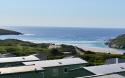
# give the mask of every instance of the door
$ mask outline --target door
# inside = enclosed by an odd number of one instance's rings
[[[59,69],[57,68],[53,68],[52,71],[52,78],[59,78]]]

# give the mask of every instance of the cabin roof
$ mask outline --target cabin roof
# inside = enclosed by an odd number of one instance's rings
[[[24,66],[14,67],[4,68],[0,68],[0,74],[10,74],[15,73],[26,72],[35,71],[44,70],[41,68],[39,68],[33,65],[31,66]]]
[[[40,59],[32,55],[29,56],[17,57],[12,57],[4,58],[0,58],[0,63],[6,63],[15,62],[19,62],[32,61],[38,61]]]
[[[99,75],[95,76],[90,76],[80,77],[76,77],[79,78],[125,78],[124,76],[117,74],[111,74],[107,75],[101,75],[97,76]]]
[[[30,62],[22,62],[26,65],[36,65],[42,67],[48,67],[61,66],[68,65],[77,64],[88,63],[86,61],[79,58],[69,58],[65,59],[51,60],[40,61]]]
[[[118,63],[120,64],[115,64],[103,65],[97,66],[83,67],[83,68],[97,75],[102,75],[116,73],[125,71],[125,63]]]
[[[118,74],[110,74],[112,75],[107,75],[95,77],[91,77],[94,78],[125,78],[125,77]]]

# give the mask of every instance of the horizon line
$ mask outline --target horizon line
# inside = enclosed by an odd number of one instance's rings
[[[0,26],[0,28],[4,28],[4,27],[49,27],[52,28],[52,27],[56,27],[56,28],[114,28],[114,29],[117,29],[117,28],[125,28],[125,27],[104,27],[104,25],[102,25],[102,27],[96,27],[95,25],[94,27],[90,26],[89,27],[85,26],[83,27],[83,26],[42,26],[42,25],[41,26],[38,26],[38,25],[37,26],[29,26],[29,25],[26,25],[26,26],[23,25],[21,26],[21,25],[6,25],[6,26],[2,26],[2,27]],[[101,26],[101,25],[100,26]],[[124,25],[125,26],[125,25]]]

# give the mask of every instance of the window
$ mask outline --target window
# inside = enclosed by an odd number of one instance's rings
[[[68,68],[64,68],[64,72],[67,73],[68,72]]]

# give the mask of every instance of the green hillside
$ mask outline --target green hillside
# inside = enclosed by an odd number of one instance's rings
[[[115,38],[110,40],[106,43],[109,47],[114,48],[121,49],[125,49],[125,34],[123,34]]]
[[[22,33],[10,30],[0,29],[0,35],[18,35],[22,34]]]

